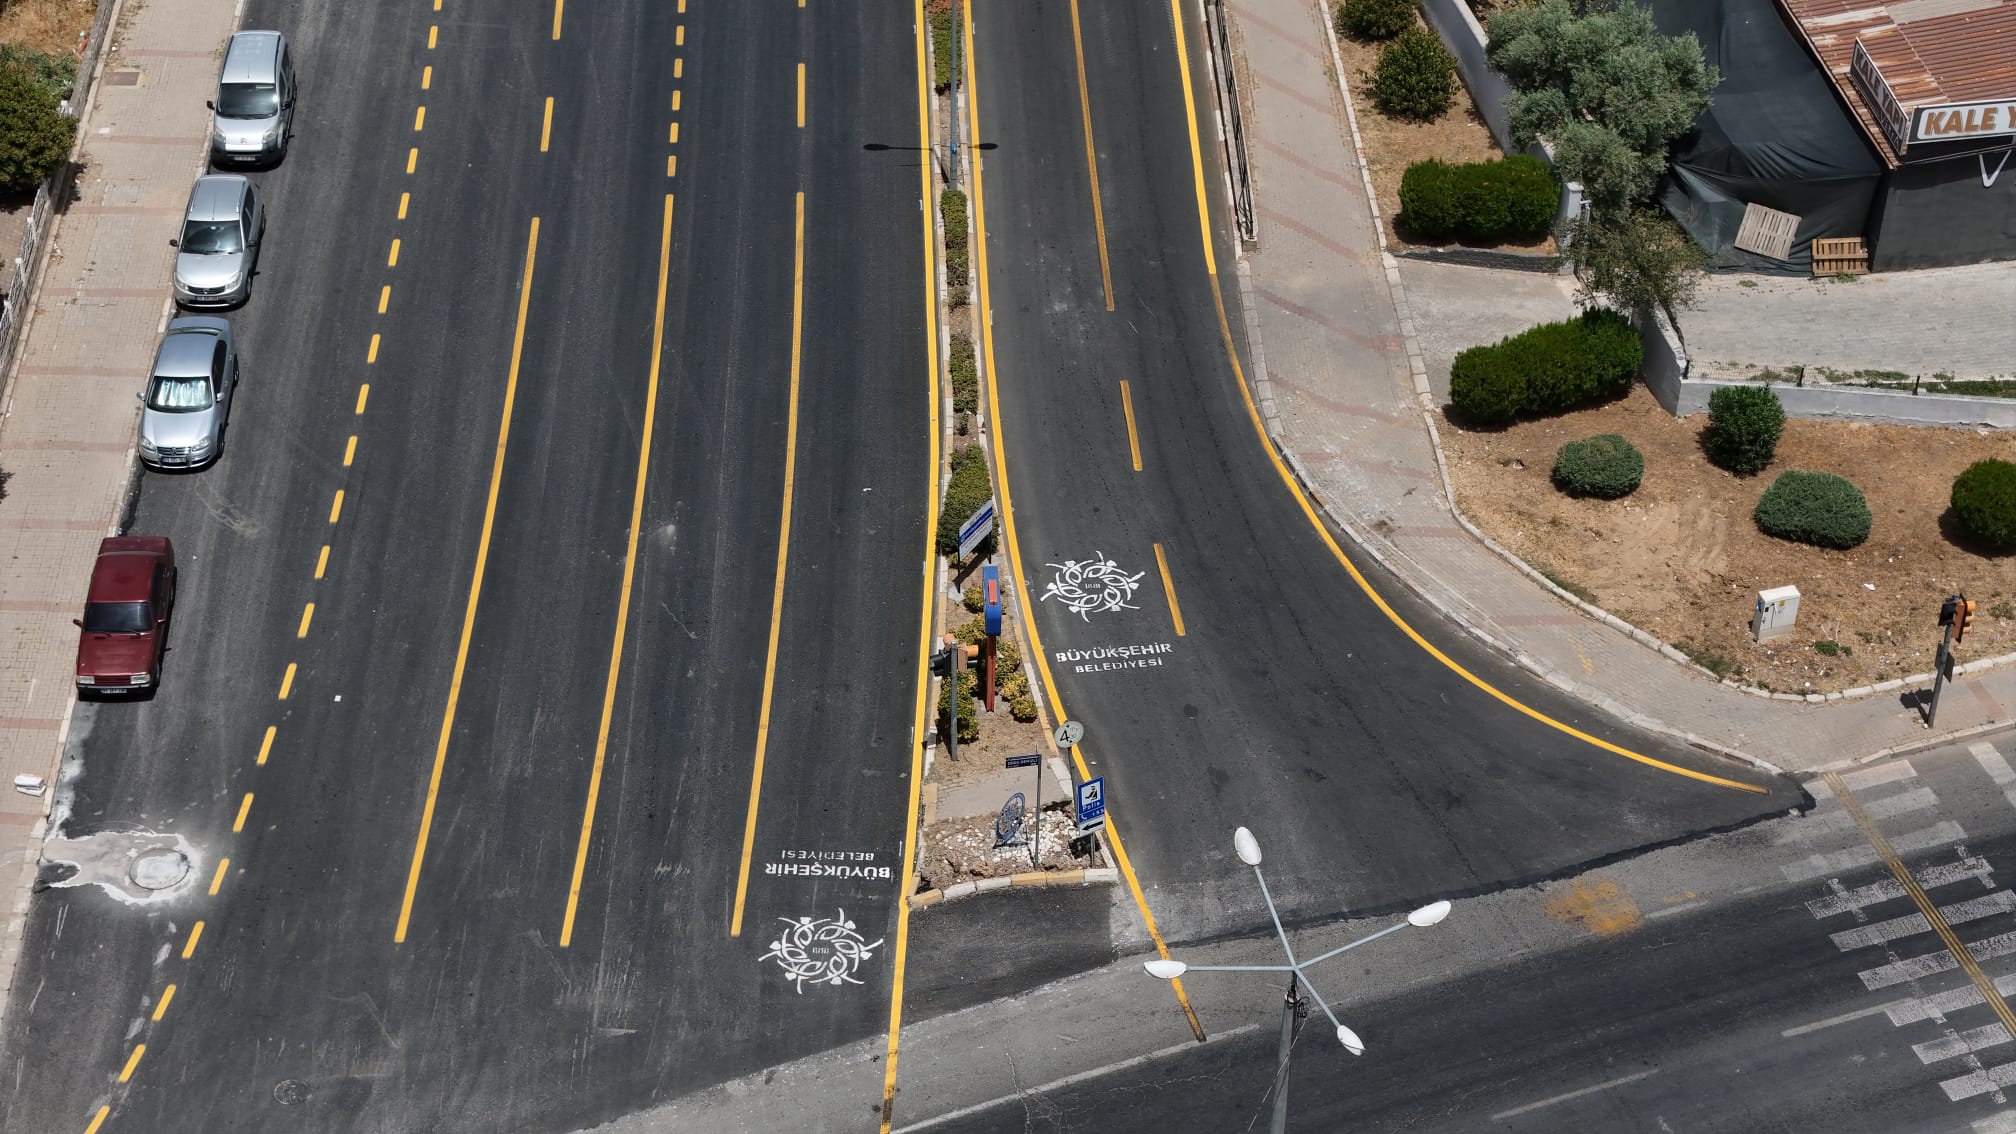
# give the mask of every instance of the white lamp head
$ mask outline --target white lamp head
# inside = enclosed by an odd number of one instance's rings
[[[1172,980],[1179,978],[1187,971],[1187,965],[1181,961],[1166,959],[1158,959],[1145,962],[1144,967],[1149,974],[1161,979]]]
[[[1250,866],[1258,866],[1262,861],[1262,855],[1256,839],[1248,829],[1242,826],[1234,832],[1234,841],[1235,849],[1241,861]]]
[[[1340,1024],[1336,1029],[1336,1033],[1339,1040],[1349,1053],[1355,1056],[1363,1053],[1364,1045],[1357,1035],[1348,1028]]]
[[[1451,911],[1452,907],[1450,902],[1445,900],[1436,902],[1412,911],[1407,917],[1407,922],[1416,927],[1425,927],[1440,923]]]

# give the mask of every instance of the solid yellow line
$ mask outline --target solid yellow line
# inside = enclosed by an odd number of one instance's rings
[[[396,267],[400,250],[401,242],[398,238],[394,238],[391,242],[388,258],[388,267]]]
[[[674,200],[670,193],[664,199],[657,292],[651,356],[623,574],[595,752],[559,942],[562,948],[570,946],[588,856],[614,712],[640,535],[661,370]]]
[[[540,152],[548,153],[554,106],[554,99],[551,95],[545,99],[540,146]]]
[[[416,107],[416,111],[413,130],[417,133],[424,128],[425,109],[424,105]]]
[[[355,414],[360,415],[364,412],[367,404],[370,387],[368,383],[360,384],[354,410]]]
[[[551,35],[551,39],[556,41],[561,38],[562,30],[562,19],[564,7],[564,0],[555,0]]]
[[[177,988],[176,984],[171,983],[165,986],[160,1000],[151,1014],[151,1020],[156,1023],[163,1019],[175,995]]]
[[[797,66],[797,127],[804,128],[806,119],[806,63],[800,62]]]
[[[1181,71],[1202,243],[1223,345],[1237,380],[1250,424],[1277,473],[1322,541],[1370,601],[1405,635],[1428,654],[1477,689],[1526,717],[1599,749],[1684,778],[1744,792],[1767,794],[1765,787],[1693,770],[1638,753],[1578,730],[1519,701],[1480,678],[1428,641],[1392,608],[1343,551],[1270,440],[1251,393],[1233,341],[1216,270],[1202,171],[1201,151],[1183,31],[1180,0],[1171,0],[1176,49]]]
[[[283,700],[288,699],[291,693],[291,689],[297,670],[297,663],[289,662],[284,672],[277,699]]]
[[[210,896],[216,895],[220,889],[229,867],[230,861],[229,857],[222,857],[219,861],[208,890]]]
[[[389,284],[382,286],[377,308],[377,313],[382,315],[387,311],[389,304],[389,300],[391,289]]]
[[[342,464],[347,468],[353,464],[358,440],[357,435],[349,435]]]
[[[398,213],[398,219],[402,220],[406,219],[410,200],[410,192],[402,192],[400,202]]]
[[[771,615],[749,795],[730,928],[731,938],[741,933],[767,747],[784,597],[795,484],[795,450],[798,430],[804,270],[804,193],[796,194],[795,240],[788,406],[780,530],[776,555]]]
[[[267,726],[255,761],[258,766],[264,766],[266,763],[277,734],[277,726]]]
[[[1829,772],[1822,777],[1849,813],[1865,838],[1875,850],[1974,986],[2009,1033],[2016,1036],[2016,1014],[1949,923],[1876,825],[1837,773]]]
[[[1089,100],[1089,94],[1082,41],[1078,0],[1071,0],[1070,7],[1078,85],[1081,98],[1081,112],[1099,257],[1106,308],[1109,312],[1115,309],[1109,256],[1103,220],[1103,208]]]
[[[905,987],[911,880],[914,867],[923,773],[922,744],[930,711],[928,661],[933,642],[935,598],[931,577],[927,569],[922,592],[911,740],[911,762],[903,859],[897,882],[896,923],[880,1133],[888,1134],[892,1120]],[[935,279],[937,246],[930,209],[921,213],[923,305],[926,315],[925,353],[927,381],[924,393],[929,415],[930,456],[925,485],[924,561],[930,563],[936,541],[938,472],[941,461]],[[927,152],[931,142],[929,68],[925,36],[927,25],[922,0],[914,0],[915,68],[920,152]],[[930,162],[919,163],[920,199],[931,200],[933,187]]]
[[[991,326],[991,296],[985,218],[983,163],[977,150],[974,154],[971,197],[976,238],[974,248],[979,297],[982,346],[988,374],[998,376],[986,384],[997,478],[1000,490],[999,511],[1006,537],[1009,560],[1018,594],[1028,594],[1019,551],[1019,540],[1014,519],[998,395],[999,382]],[[1160,957],[1167,958],[1169,954],[1139,881],[1124,850],[1114,819],[1109,811],[1104,826],[1105,839]],[[966,5],[963,32],[966,44],[967,100],[971,139],[978,141],[977,72],[973,56],[972,3]],[[1047,696],[1057,720],[1068,719],[1033,618],[1024,621]],[[1169,983],[1195,1035],[1201,1043],[1205,1035],[1179,978]],[[1092,778],[1079,746],[1072,747],[1073,759],[1081,778]]]
[[[1180,637],[1186,634],[1184,622],[1169,570],[1163,546],[1156,542],[1153,547],[1164,588],[1168,601],[1176,635]]]
[[[110,1105],[102,1105],[86,1128],[85,1134],[97,1134],[110,1113]]]
[[[333,496],[328,522],[333,525],[339,521],[345,491],[338,489]]]
[[[181,958],[186,960],[192,957],[200,940],[205,924],[202,920],[197,920],[192,926],[186,942],[181,954]]]
[[[432,69],[431,64],[423,67],[422,89],[427,90],[431,89],[431,83]]]
[[[118,1077],[118,1082],[123,1083],[128,1082],[133,1074],[146,1050],[146,1044],[136,1044]]]
[[[242,832],[243,826],[249,814],[249,811],[254,799],[254,793],[247,792],[244,796],[234,821],[232,829],[234,833]]]
[[[310,627],[314,610],[314,603],[310,602],[305,604],[297,632],[297,638],[305,638]]]
[[[1143,468],[1134,412],[1132,407],[1130,386],[1126,379],[1119,382],[1133,471],[1140,472]]]
[[[319,553],[313,578],[319,580],[324,577],[331,549],[329,545],[323,545]]]
[[[395,944],[405,940],[433,819],[478,606],[493,527],[507,447],[535,267],[540,218],[531,218],[522,275],[513,345],[484,514],[462,628],[424,804],[394,936]]]

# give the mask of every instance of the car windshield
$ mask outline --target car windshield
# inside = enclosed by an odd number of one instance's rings
[[[228,83],[221,86],[215,109],[220,116],[230,118],[267,118],[279,113],[278,87],[273,84],[245,83]]]
[[[152,629],[152,615],[146,602],[100,602],[86,604],[83,620],[83,630],[93,633],[142,633]]]
[[[173,413],[198,411],[212,408],[213,398],[209,381],[202,377],[180,377],[157,375],[152,378],[147,403],[149,409]]]
[[[238,224],[235,220],[209,221],[194,219],[186,221],[180,245],[181,252],[194,254],[235,253],[243,252],[244,248]]]

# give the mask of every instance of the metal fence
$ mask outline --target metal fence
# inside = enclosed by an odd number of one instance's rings
[[[1225,150],[1226,167],[1235,220],[1241,241],[1250,247],[1256,240],[1253,199],[1242,107],[1238,95],[1234,55],[1231,48],[1223,0],[1205,0],[1204,7],[1214,80],[1214,91],[1224,129],[1221,140]]]

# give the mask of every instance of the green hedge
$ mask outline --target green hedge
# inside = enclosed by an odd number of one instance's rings
[[[958,694],[962,699],[959,704],[958,738],[961,743],[970,743],[977,740],[980,732],[979,709],[975,702],[979,689],[979,679],[977,673],[970,669],[962,668],[958,671],[956,683]],[[951,709],[955,683],[948,679],[942,682],[938,703],[937,725],[941,738],[949,732]]]
[[[966,196],[961,190],[948,188],[941,192],[941,210],[944,232],[947,284],[951,288],[962,288],[968,285],[970,277],[969,229]]]
[[[1398,220],[1413,233],[1427,240],[1457,240],[1474,243],[1493,243],[1507,239],[1536,239],[1547,234],[1557,211],[1561,186],[1545,163],[1529,155],[1521,154],[1491,161],[1453,165],[1432,159],[1410,165],[1404,173],[1399,194],[1401,209]]]
[[[1785,414],[1776,394],[1766,386],[1732,386],[1716,389],[1709,399],[1709,423],[1702,441],[1711,462],[1738,474],[1754,474],[1769,465],[1784,427]]]
[[[1335,26],[1338,33],[1370,40],[1390,40],[1415,24],[1415,0],[1345,0],[1335,9]]]
[[[954,27],[952,7],[948,3],[941,5],[932,5],[928,15],[932,40],[935,90],[940,93],[948,92],[953,82]]]
[[[1990,549],[2001,550],[2016,548],[2016,463],[1990,458],[1974,462],[1956,478],[1952,485],[1950,503],[1961,528],[1972,538]]]
[[[1623,437],[1612,433],[1569,442],[1560,447],[1552,472],[1553,481],[1566,492],[1576,495],[1613,499],[1628,495],[1640,485],[1644,470],[1643,456]]]
[[[1382,49],[1373,72],[1369,90],[1377,109],[1391,117],[1431,122],[1448,111],[1454,101],[1456,90],[1455,61],[1433,33],[1419,27],[1408,27]]]
[[[1628,320],[1615,312],[1596,307],[1571,320],[1540,325],[1491,345],[1473,347],[1458,354],[1451,367],[1451,400],[1454,409],[1472,424],[1499,425],[1521,415],[1558,413],[1597,398],[1618,396],[1627,390],[1642,360],[1642,342]]]
[[[1851,549],[1866,540],[1872,527],[1872,515],[1860,490],[1847,480],[1834,474],[1788,470],[1778,477],[1759,500],[1754,515],[1757,526],[1767,534],[1784,539],[1835,549]]]
[[[955,412],[976,413],[978,408],[978,381],[976,355],[973,341],[964,332],[954,332],[951,336],[951,351],[950,370]]]
[[[968,445],[954,451],[950,460],[952,475],[942,501],[936,543],[938,554],[950,556],[956,554],[958,547],[958,529],[978,508],[992,497],[991,483],[983,449],[976,445]],[[987,554],[994,540],[991,533],[978,550],[978,554]]]

